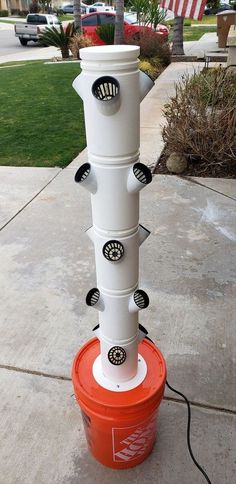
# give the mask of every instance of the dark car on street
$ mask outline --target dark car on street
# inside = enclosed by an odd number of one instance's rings
[[[220,12],[229,10],[233,10],[233,7],[230,5],[225,3],[221,3],[219,7],[213,7],[205,8],[204,14],[207,15],[214,15]]]

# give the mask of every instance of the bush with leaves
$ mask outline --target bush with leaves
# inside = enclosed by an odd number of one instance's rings
[[[217,68],[207,70],[206,72],[196,73],[191,77],[188,75],[183,76],[182,81],[176,84],[176,94],[165,107],[164,114],[167,123],[163,129],[163,138],[166,145],[165,151],[167,156],[173,152],[181,154],[200,163],[201,173],[204,174],[211,164],[213,174],[217,174],[220,169],[229,167],[232,173],[234,166],[236,170],[236,73],[227,69]]]
[[[171,61],[171,56],[169,44],[166,42],[157,34],[149,29],[144,29],[137,34],[133,35],[133,34],[126,37],[125,42],[130,45],[138,45],[140,48],[140,58],[146,58],[150,59],[151,58],[158,57],[161,65],[164,66],[168,66]]]
[[[69,46],[71,39],[75,32],[74,22],[67,24],[66,29],[61,25],[59,26],[59,30],[55,27],[46,27],[44,31],[39,35],[39,42],[44,45],[57,47],[61,50],[62,58],[64,59],[69,57]]]
[[[106,45],[113,45],[114,43],[115,25],[113,24],[111,24],[107,23],[109,24],[104,24],[97,27],[96,32],[96,33],[100,38]]]
[[[32,0],[32,2],[29,6],[29,12],[32,13],[39,13],[40,11],[40,6],[38,0]]]
[[[160,72],[160,65],[159,67],[158,63],[152,63],[152,59],[141,59],[139,63],[139,69],[145,73],[154,81],[157,77]]]
[[[81,48],[93,46],[93,43],[90,37],[87,36],[82,34],[77,33],[70,39],[69,48],[71,51],[74,58],[79,59],[80,59],[80,55],[79,52]]]
[[[152,25],[155,30],[157,25],[164,22],[166,15],[166,11],[160,8],[157,0],[129,0],[128,7],[137,14],[137,20],[139,24],[144,26],[147,25]]]

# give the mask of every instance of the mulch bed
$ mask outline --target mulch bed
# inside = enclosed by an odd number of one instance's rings
[[[232,161],[232,163],[223,165],[222,166],[218,165],[212,165],[208,166],[205,162],[194,159],[188,159],[188,165],[187,169],[182,172],[181,176],[207,177],[210,178],[212,177],[217,178],[236,178],[236,160]],[[166,166],[167,155],[164,150],[156,165],[154,170],[154,174],[161,174],[176,175],[173,173],[169,172]]]

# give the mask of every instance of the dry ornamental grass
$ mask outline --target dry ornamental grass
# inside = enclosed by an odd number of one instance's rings
[[[187,157],[188,161],[194,161],[194,165],[198,170],[200,175],[208,174],[211,170],[213,176],[220,172],[224,173],[223,177],[236,175],[236,73],[227,69],[218,68],[195,74],[191,77],[187,75],[183,76],[182,81],[176,85],[176,94],[164,108],[164,114],[167,123],[163,129],[163,138],[166,144],[165,149],[165,157],[175,152]]]

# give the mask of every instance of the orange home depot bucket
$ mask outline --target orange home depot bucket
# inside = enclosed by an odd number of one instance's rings
[[[147,365],[147,374],[143,382],[134,389],[123,392],[116,392],[105,389],[99,385],[93,377],[92,368],[94,362],[100,351],[99,339],[95,338],[85,344],[78,353],[75,358],[72,371],[72,379],[76,398],[81,408],[87,442],[92,454],[98,461],[106,466],[116,469],[123,469],[132,467],[142,462],[150,453],[156,440],[156,422],[157,412],[164,393],[166,377],[166,370],[164,358],[156,346],[145,338],[139,345],[139,352],[145,360]]]

